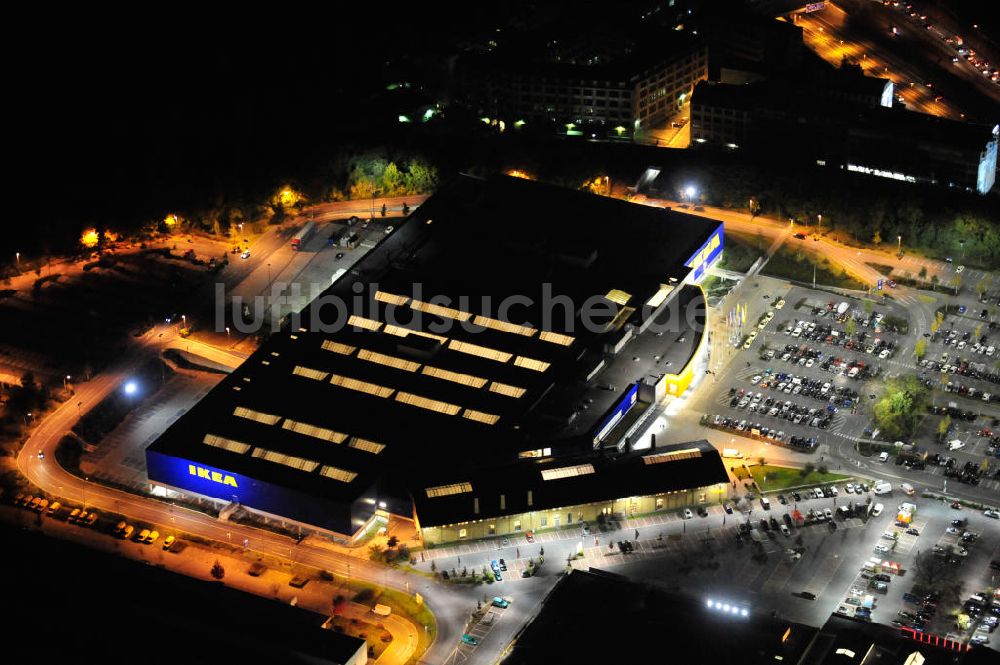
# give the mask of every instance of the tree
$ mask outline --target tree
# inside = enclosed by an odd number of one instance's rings
[[[807,476],[813,473],[816,469],[815,465],[811,462],[807,462],[799,473],[803,476]]]
[[[369,546],[370,558],[377,561],[383,558],[383,548],[379,543],[374,543]]]
[[[848,336],[853,336],[856,331],[856,323],[853,316],[846,321],[845,331]]]
[[[928,587],[933,587],[945,581],[950,575],[952,568],[948,562],[952,549],[946,545],[943,552],[946,556],[938,556],[933,550],[922,550],[915,559],[916,581]]]
[[[385,203],[383,203],[381,207],[380,214],[383,217],[385,217],[387,213],[387,207]]]
[[[873,301],[865,298],[863,305],[864,312],[869,315],[873,312]]]
[[[224,578],[225,574],[225,570],[219,560],[215,560],[214,564],[210,571],[211,576],[215,579],[220,581]]]
[[[985,279],[980,279],[976,285],[976,290],[980,300],[982,300],[987,290],[987,284]]]
[[[921,266],[920,271],[919,269],[918,275],[921,280],[926,280],[927,273],[927,269],[926,266]]]
[[[337,616],[342,615],[346,606],[346,598],[342,595],[338,595],[332,599],[332,611],[333,615]]]
[[[927,338],[919,338],[915,344],[913,354],[915,358],[919,361],[925,356],[927,347]]]
[[[887,438],[901,438],[910,436],[914,430],[927,402],[928,388],[914,376],[904,376],[891,379],[886,382],[882,397],[874,405],[874,420]]]
[[[404,216],[408,216],[410,211],[410,209],[407,203],[405,202],[404,201],[402,208],[402,212]]]
[[[544,556],[544,547],[541,547],[539,552],[540,556]]]
[[[435,572],[437,570],[436,563],[434,560],[432,560],[430,568],[432,572]]]
[[[387,547],[389,548],[393,548],[398,544],[398,540],[397,536],[393,535],[388,538],[387,543]]]
[[[882,240],[881,235],[879,230],[876,230],[873,235],[872,240],[873,244],[877,245],[881,244]]]
[[[939,284],[940,280],[937,274],[935,274],[931,276],[931,280],[932,286],[936,288],[937,285]]]
[[[943,440],[947,435],[949,431],[951,426],[952,420],[950,415],[946,415],[939,421],[938,428],[938,435],[940,440]]]
[[[960,274],[956,274],[951,280],[950,284],[954,289],[956,295],[957,295],[961,286],[962,282],[962,278]]]

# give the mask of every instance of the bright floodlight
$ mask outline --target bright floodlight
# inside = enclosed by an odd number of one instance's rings
[[[692,198],[695,196],[697,189],[693,186],[690,185],[685,188],[685,194],[688,198]]]
[[[124,385],[124,390],[126,394],[131,395],[135,394],[137,387],[135,381],[129,381]]]
[[[707,607],[712,608],[714,604],[712,600],[708,598],[707,603]]]
[[[744,617],[748,616],[748,612],[747,609],[743,609],[741,613]]]

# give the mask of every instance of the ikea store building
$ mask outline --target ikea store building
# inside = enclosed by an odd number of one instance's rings
[[[703,440],[637,450],[632,446],[653,407],[671,396],[680,396],[703,371],[708,338],[705,298],[698,283],[723,249],[723,226],[713,220],[503,176],[481,179],[462,176],[444,186],[291,322],[278,332],[149,447],[146,453],[149,481],[153,491],[205,497],[351,542],[377,519],[391,515],[413,520],[426,545],[494,534],[559,527],[600,514],[638,514],[714,500],[728,480],[719,454]]]

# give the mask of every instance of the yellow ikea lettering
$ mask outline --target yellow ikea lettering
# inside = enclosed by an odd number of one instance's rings
[[[206,479],[216,483],[234,487],[238,487],[237,483],[234,476],[225,474],[198,466],[189,463],[189,475],[195,476],[202,479]]]

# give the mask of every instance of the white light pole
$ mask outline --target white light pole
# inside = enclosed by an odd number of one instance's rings
[[[897,235],[898,245],[898,254],[900,258],[902,257],[901,244],[901,235]]]
[[[20,270],[20,252],[15,253],[17,268],[18,266],[18,270]]]

